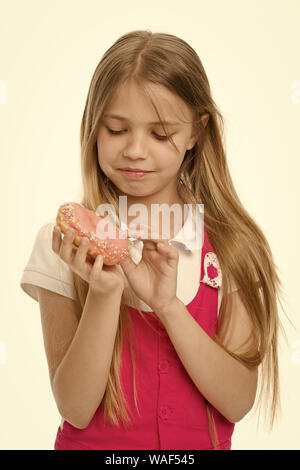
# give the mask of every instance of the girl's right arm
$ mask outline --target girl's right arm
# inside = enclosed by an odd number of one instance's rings
[[[102,269],[101,260],[93,266],[87,260],[86,256],[88,247],[81,245],[73,254],[72,239],[65,236],[62,242],[53,232],[52,248],[75,271],[89,283],[89,289],[80,320],[78,321],[79,308],[75,301],[43,288],[38,287],[38,298],[40,306],[43,334],[52,390],[59,411],[62,417],[76,427],[81,429],[87,427],[103,398],[108,378],[119,317],[120,305],[124,284],[114,266],[107,269]]]

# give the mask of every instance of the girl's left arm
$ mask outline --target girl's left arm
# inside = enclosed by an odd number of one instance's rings
[[[229,354],[207,334],[187,310],[183,302],[176,297],[164,310],[156,312],[167,331],[169,337],[184,367],[201,394],[227,419],[233,423],[240,421],[250,410],[254,404],[257,386],[257,368],[249,369]],[[251,324],[247,313],[237,291],[232,293],[233,299],[233,307],[230,313],[230,322],[222,339],[222,344],[235,353],[251,334]]]

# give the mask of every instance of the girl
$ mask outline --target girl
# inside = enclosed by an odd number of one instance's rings
[[[72,247],[73,233],[67,234],[62,240],[59,228],[47,223],[39,232],[31,258],[21,280],[21,287],[39,302],[51,387],[63,422],[57,432],[55,449],[230,449],[234,426],[252,409],[256,396],[259,365],[262,370],[261,390],[271,391],[271,428],[279,405],[278,362],[277,348],[280,323],[276,302],[281,285],[267,240],[260,229],[244,208],[235,191],[228,168],[222,139],[223,125],[222,117],[212,97],[207,77],[198,55],[184,40],[170,34],[152,33],[148,31],[132,31],[120,37],[103,56],[92,77],[81,125],[81,156],[84,196],[80,204],[94,211],[103,203],[112,204],[119,217],[119,196],[126,196],[128,209],[137,203],[143,204],[150,215],[152,204],[178,204],[183,209],[185,204],[202,204],[205,210],[201,249],[193,251],[171,223],[171,236],[168,240],[159,232],[155,238],[147,236],[133,241],[130,255],[118,266],[104,266],[100,255],[93,264],[87,257],[88,244],[81,243],[78,249]],[[141,178],[129,168],[147,171]],[[57,266],[64,271],[58,280]],[[192,219],[190,211],[184,224]]]

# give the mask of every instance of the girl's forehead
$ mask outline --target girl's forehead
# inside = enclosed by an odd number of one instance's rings
[[[169,125],[177,126],[191,123],[193,119],[193,112],[190,108],[180,97],[161,85],[151,84],[146,86],[146,91],[142,88],[133,84],[127,84],[120,87],[115,91],[104,111],[103,117],[117,120],[121,122],[130,122],[128,123],[142,122],[147,125],[150,124],[160,124],[157,112],[157,110],[164,124]]]

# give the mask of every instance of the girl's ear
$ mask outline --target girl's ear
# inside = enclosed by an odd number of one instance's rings
[[[205,128],[209,120],[210,115],[208,114],[210,113],[206,113],[202,114],[200,119],[201,119],[204,129]]]
[[[201,134],[201,129],[199,132],[199,130],[194,133],[193,133],[191,137],[188,145],[186,150],[193,148]],[[203,113],[200,118],[203,126],[203,128],[205,128],[209,120],[210,115],[208,114],[210,113]]]

